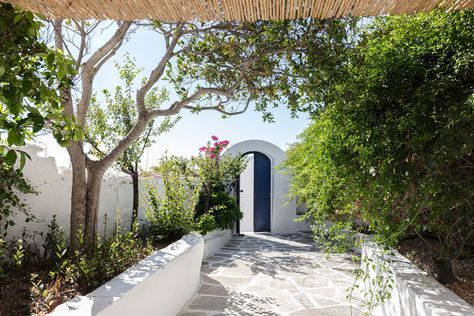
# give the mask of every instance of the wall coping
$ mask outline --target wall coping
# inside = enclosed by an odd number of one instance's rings
[[[58,306],[50,315],[63,315],[66,313],[69,315],[95,315],[106,309],[140,284],[164,268],[179,257],[189,252],[197,245],[203,242],[203,237],[198,234],[190,234],[183,237],[179,240],[162,249],[155,251],[150,255],[136,264],[130,267],[120,274],[85,296],[78,296],[73,299]]]
[[[366,257],[372,259],[374,264],[382,260],[390,260],[389,269],[393,274],[395,284],[392,291],[392,297],[376,308],[375,315],[395,315],[402,313],[405,315],[415,315],[419,316],[428,315],[446,316],[463,315],[474,315],[474,308],[469,304],[450,290],[442,285],[424,271],[419,268],[408,259],[392,248],[389,254],[382,254],[381,246],[369,241],[364,241],[362,248],[362,260]],[[372,277],[375,272],[366,269],[366,267],[363,263],[363,269]]]

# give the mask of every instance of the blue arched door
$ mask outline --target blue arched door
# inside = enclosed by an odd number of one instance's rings
[[[254,232],[270,232],[271,228],[271,221],[270,217],[271,211],[271,163],[269,158],[265,155],[258,152],[254,152]]]

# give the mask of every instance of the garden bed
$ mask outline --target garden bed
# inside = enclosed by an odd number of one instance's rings
[[[32,275],[36,275],[36,280],[47,280],[51,267],[46,265],[35,264],[9,272],[8,275],[0,279],[0,315],[7,315],[11,316],[22,315],[46,315],[58,305],[62,303],[70,300],[77,296],[84,295],[96,289],[100,284],[96,286],[82,286],[77,283],[61,283],[59,287],[52,286],[57,292],[51,300],[46,299],[39,293],[35,293],[36,290],[32,283]],[[157,243],[153,245],[155,250],[161,249],[167,246],[170,242]]]
[[[452,265],[455,281],[444,285],[460,297],[470,304],[474,306],[474,258],[471,256],[467,256],[462,258],[454,258],[450,260]],[[431,239],[426,239],[422,240],[418,238],[416,239],[405,240],[399,243],[397,250],[424,271],[430,273],[431,268],[430,265],[429,258],[433,258],[435,255],[434,249],[439,249],[438,241]]]
[[[171,244],[165,243],[154,245],[156,249],[153,253],[105,283],[97,287],[80,286],[76,283],[62,283],[56,289],[54,285],[47,288],[58,292],[53,299],[46,300],[35,292],[31,279],[31,274],[37,274],[36,280],[46,279],[51,267],[47,266],[32,265],[27,268],[11,271],[6,278],[0,279],[0,315],[45,315],[52,311],[53,315],[73,314],[82,315],[113,315],[118,309],[122,312],[126,303],[137,312],[137,304],[141,307],[140,315],[152,314],[159,308],[163,313],[171,315],[180,309],[184,304],[195,292],[200,281],[199,276],[203,255],[208,256],[219,250],[232,236],[232,230],[214,230],[203,237],[195,234],[188,235]],[[147,301],[147,295],[154,296]],[[160,292],[159,299],[155,294]],[[167,291],[172,287],[174,291]]]

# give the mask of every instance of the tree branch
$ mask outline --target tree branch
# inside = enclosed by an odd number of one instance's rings
[[[77,117],[82,126],[84,126],[87,112],[93,90],[93,81],[97,72],[104,63],[111,58],[122,44],[126,34],[131,25],[131,22],[125,20],[119,27],[111,38],[101,47],[85,62],[82,65],[81,81],[82,85],[82,93],[81,98],[77,107]]]
[[[73,22],[78,30],[80,35],[80,46],[78,51],[77,64],[80,65],[82,64],[82,60],[85,54],[86,43],[87,33],[85,32],[84,25],[84,21],[80,21],[81,23],[75,20],[73,20]]]
[[[173,56],[173,52],[179,40],[182,35],[181,31],[184,24],[180,23],[177,28],[172,40],[169,45],[164,55],[158,65],[154,68],[145,84],[137,91],[136,100],[139,116],[146,115],[147,112],[145,102],[145,98],[146,94],[161,77],[163,74],[167,64]]]
[[[106,154],[99,148],[97,143],[92,139],[88,133],[84,133],[85,138],[87,141],[100,155],[105,156]]]
[[[203,111],[208,110],[212,110],[216,111],[225,115],[229,115],[229,116],[242,114],[242,113],[246,112],[249,106],[252,99],[250,96],[247,100],[243,109],[238,111],[229,111],[225,109],[224,104],[228,103],[230,101],[228,100],[219,102],[217,105],[213,106],[200,107],[186,106],[184,107],[185,109]]]
[[[153,126],[150,126],[148,130],[144,139],[142,148],[141,149],[137,157],[136,163],[137,162],[141,159],[141,158],[147,145],[148,141],[153,130]]]
[[[145,95],[153,86],[162,75],[166,66],[173,54],[173,50],[176,46],[179,39],[182,35],[181,31],[184,24],[181,22],[177,29],[168,49],[160,62],[152,72],[149,79],[137,92],[137,107],[139,112],[139,116],[137,122],[125,137],[117,143],[116,147],[106,156],[99,162],[105,166],[112,164],[145,130],[149,122],[154,118],[160,116],[169,116],[178,114],[181,110],[205,95],[219,95],[224,96],[230,100],[234,96],[236,91],[244,80],[251,67],[260,56],[260,55],[249,58],[242,64],[237,78],[234,83],[227,88],[207,87],[199,88],[190,96],[178,101],[174,102],[166,109],[156,109],[147,111],[145,104]],[[250,104],[251,98],[249,98],[243,110],[236,112],[230,112],[221,107],[212,108],[227,115],[234,115],[245,112]],[[269,53],[277,54],[285,51],[285,49],[272,49]]]

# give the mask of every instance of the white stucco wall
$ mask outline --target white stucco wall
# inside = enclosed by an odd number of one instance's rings
[[[454,293],[421,270],[408,260],[396,251],[392,249],[394,255],[383,255],[378,246],[370,242],[364,242],[362,248],[362,268],[370,276],[363,285],[370,290],[375,290],[371,282],[376,280],[377,276],[388,277],[388,272],[380,271],[381,261],[389,262],[388,269],[394,282],[391,292],[391,298],[387,300],[376,308],[373,313],[374,316],[451,316],[474,315],[474,308]],[[370,259],[370,265],[374,265],[375,268],[369,268],[365,263],[366,259]]]
[[[282,172],[280,168],[281,163],[285,160],[286,156],[285,152],[275,145],[265,141],[259,140],[248,140],[235,144],[229,148],[223,155],[230,155],[237,156],[251,152],[259,152],[266,155],[271,160],[271,233],[288,233],[305,230],[309,230],[309,224],[302,222],[294,222],[297,217],[296,213],[296,200],[289,200],[288,196],[290,184],[290,177]],[[253,215],[252,220],[253,223]]]
[[[34,215],[38,218],[39,222],[31,222],[27,224],[24,221],[24,216],[20,214],[14,218],[16,225],[8,229],[8,238],[20,236],[24,227],[30,232],[39,231],[45,231],[52,215],[56,214],[58,222],[68,234],[69,230],[70,210],[70,202],[72,179],[71,169],[58,170],[54,158],[45,156],[41,153],[42,149],[37,146],[30,145],[22,149],[31,154],[31,161],[27,160],[23,173],[37,189],[40,193],[36,195],[31,194],[22,195]],[[115,175],[109,174],[104,177],[100,199],[99,222],[99,233],[104,232],[105,216],[107,214],[107,230],[110,231],[113,227],[118,215],[121,224],[126,227],[130,226],[132,203],[132,187],[131,178],[126,175]],[[161,179],[157,176],[153,178],[140,180],[140,190],[143,191],[143,186],[146,181],[153,181],[160,187]],[[145,215],[144,207],[139,207],[139,218],[144,219]]]
[[[24,148],[31,156],[32,160],[27,162],[24,169],[24,174],[39,191],[39,195],[23,195],[24,199],[39,222],[25,224],[23,215],[19,214],[15,219],[16,225],[8,229],[8,238],[20,236],[25,226],[30,233],[37,231],[45,231],[52,215],[56,214],[58,222],[68,235],[69,230],[70,210],[70,202],[72,178],[71,170],[66,169],[58,170],[54,158],[44,156],[40,147],[31,145]],[[249,140],[231,146],[224,154],[229,155],[238,155],[255,151],[259,152],[268,156],[271,162],[271,231],[275,233],[286,233],[304,230],[308,230],[308,224],[294,221],[297,217],[295,200],[288,201],[289,177],[281,172],[278,167],[285,158],[285,153],[278,147],[270,143],[259,140]],[[112,229],[117,218],[123,226],[128,227],[130,223],[132,203],[132,186],[130,177],[126,175],[109,174],[104,177],[100,199],[99,216],[99,233],[104,233],[105,217],[107,215],[107,232]],[[241,223],[241,232],[253,231],[253,207],[249,207]],[[160,176],[147,179],[140,179],[140,189],[142,193],[145,182],[152,181],[161,188],[161,181]],[[249,184],[253,188],[253,172],[248,172],[244,172],[242,181]],[[144,203],[141,203],[139,210],[139,219],[145,219]],[[253,204],[253,194],[248,194],[249,203]],[[251,161],[249,168],[253,169]],[[142,196],[140,203],[144,201]]]
[[[78,297],[57,307],[50,315],[57,316],[69,315],[86,316],[98,315],[103,316],[126,316],[130,315],[151,316],[175,316],[198,289],[200,284],[200,272],[204,246],[203,236],[196,234],[190,234],[165,248],[154,253],[87,295]]]

